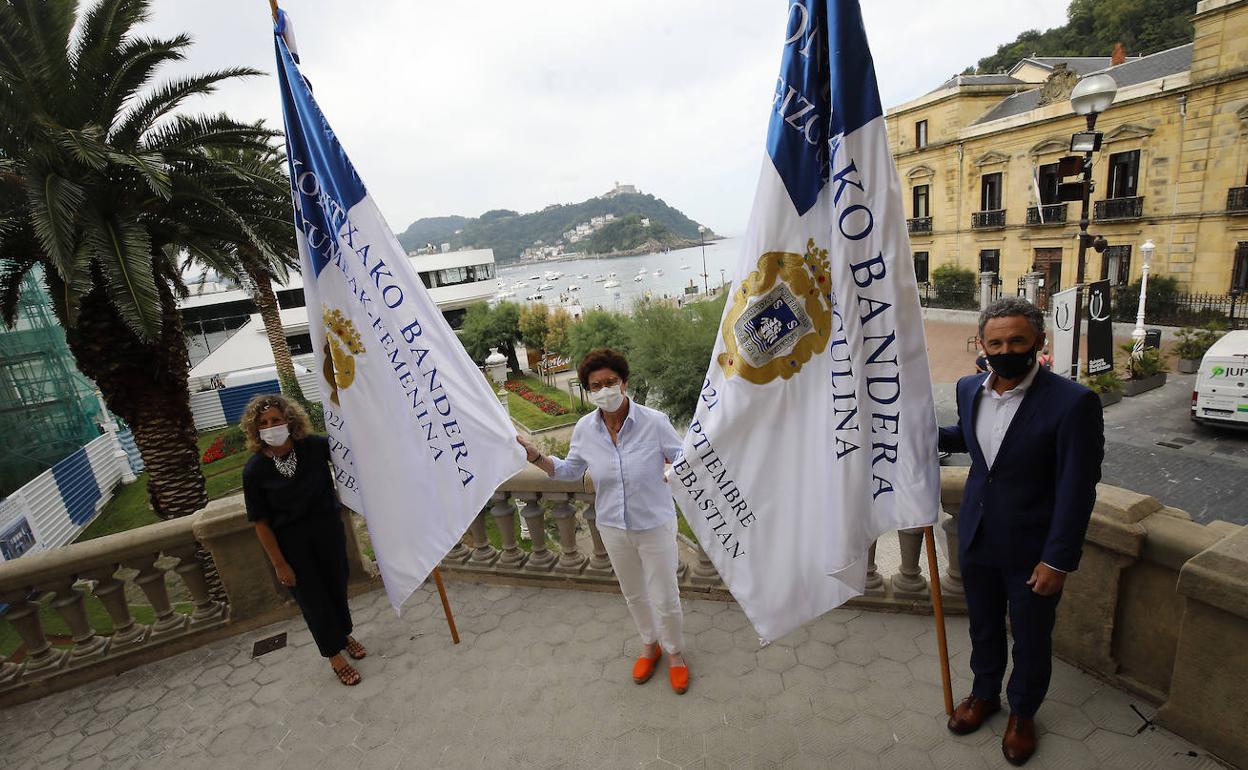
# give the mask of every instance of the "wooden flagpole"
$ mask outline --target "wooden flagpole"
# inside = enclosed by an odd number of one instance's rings
[[[924,527],[924,534],[929,568],[932,603],[934,614],[946,714],[951,716],[953,712],[953,701],[946,631],[938,564],[935,543],[934,530],[932,526]]]
[[[454,618],[440,573],[438,569],[434,568],[432,573],[441,601],[448,624],[451,636],[454,644],[459,644],[460,640]],[[274,22],[278,22],[279,14],[278,4],[277,0],[269,0],[272,15]]]
[[[460,641],[453,615],[439,570],[435,567],[432,571],[432,575],[439,593],[452,638],[454,644],[459,644]]]

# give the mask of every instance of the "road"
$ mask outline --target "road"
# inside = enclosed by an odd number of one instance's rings
[[[1194,375],[1170,374],[1164,387],[1110,406],[1105,409],[1106,458],[1103,467],[1103,482],[1152,495],[1166,505],[1187,511],[1194,521],[1205,523],[1220,519],[1243,525],[1248,523],[1248,431],[1206,427],[1191,423],[1188,415]],[[943,425],[956,421],[952,384],[936,385],[938,418]],[[946,464],[966,465],[966,457],[953,457]]]

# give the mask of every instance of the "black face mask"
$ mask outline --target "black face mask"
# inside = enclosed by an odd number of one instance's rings
[[[1011,352],[987,355],[988,362],[993,372],[1004,379],[1009,380],[1017,379],[1027,374],[1036,362],[1036,349],[1023,352]]]

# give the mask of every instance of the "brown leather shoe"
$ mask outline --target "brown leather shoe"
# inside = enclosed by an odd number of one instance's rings
[[[1026,763],[1035,752],[1037,745],[1034,719],[1010,714],[1002,742],[1002,751],[1007,761],[1016,766],[1020,766]]]
[[[983,699],[970,695],[957,705],[947,723],[948,730],[959,735],[965,735],[976,732],[988,718],[999,711],[1001,707],[999,699],[989,700]]]

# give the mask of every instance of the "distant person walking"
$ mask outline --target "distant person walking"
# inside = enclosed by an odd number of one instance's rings
[[[629,367],[624,355],[605,347],[588,353],[578,367],[579,380],[597,409],[581,418],[575,426],[566,460],[543,455],[531,442],[517,435],[517,440],[525,447],[529,460],[555,479],[570,481],[581,478],[588,469],[595,485],[597,526],[645,649],[633,666],[633,680],[641,685],[650,679],[665,648],[668,654],[670,686],[680,695],[688,690],[690,672],[684,659],[683,618],[677,581],[676,515],[672,496],[664,475],[665,465],[675,459],[683,443],[664,413],[632,402],[627,396]]]
[[[347,597],[348,566],[345,535],[338,501],[330,469],[330,447],[325,436],[311,434],[307,415],[298,404],[278,395],[254,396],[245,409],[241,422],[249,450],[255,452],[243,469],[243,488],[248,520],[252,521],[258,538],[275,571],[278,581],[289,589],[298,604],[321,655],[327,658],[340,683],[350,686],[360,683],[360,673],[342,657],[343,650],[355,661],[367,656],[366,648],[350,635],[353,628]]]

